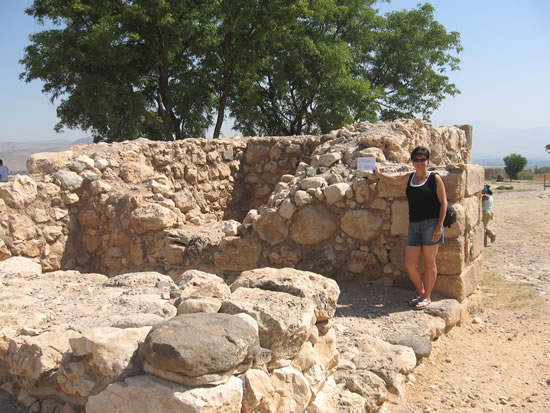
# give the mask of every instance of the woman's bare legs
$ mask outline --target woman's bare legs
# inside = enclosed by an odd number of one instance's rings
[[[422,247],[422,251],[424,258],[425,273],[424,282],[424,286],[425,290],[422,297],[431,303],[431,294],[435,284],[437,276],[437,272],[436,257],[438,250],[439,244],[435,244],[437,245],[425,246]]]
[[[423,247],[418,246],[405,246],[405,266],[408,273],[409,277],[413,283],[417,291],[417,297],[424,297],[425,291],[425,287],[422,281],[422,276],[417,267],[418,261]]]

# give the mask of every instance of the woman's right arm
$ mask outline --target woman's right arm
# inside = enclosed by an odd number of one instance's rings
[[[379,171],[377,167],[376,166],[373,170],[374,175],[380,179],[382,181],[389,184],[396,185],[402,185],[407,183],[409,178],[410,174],[408,174],[397,176],[391,176],[384,174]]]

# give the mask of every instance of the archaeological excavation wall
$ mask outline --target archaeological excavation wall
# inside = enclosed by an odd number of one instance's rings
[[[446,241],[438,257],[439,278],[436,289],[447,296],[462,299],[474,290],[481,276],[481,266],[482,226],[480,218],[480,193],[483,181],[483,168],[470,164],[471,139],[466,128],[453,127],[435,128],[418,119],[374,124],[362,123],[345,127],[322,136],[234,138],[221,140],[191,139],[167,143],[144,140],[109,144],[79,145],[66,152],[35,154],[28,161],[29,176],[20,175],[0,187],[1,232],[0,257],[25,256],[39,262],[45,270],[70,269],[114,275],[132,271],[158,271],[175,276],[190,268],[200,268],[230,279],[242,271],[260,267],[290,267],[317,272],[339,280],[361,277],[387,285],[404,280],[403,254],[407,223],[407,209],[404,190],[378,182],[372,175],[357,170],[357,156],[375,156],[382,171],[400,173],[410,170],[409,153],[417,145],[427,146],[432,151],[431,164],[444,180],[449,199],[458,212],[458,221],[446,233]]]

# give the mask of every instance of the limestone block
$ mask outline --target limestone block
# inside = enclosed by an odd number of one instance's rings
[[[446,173],[440,174],[444,183],[448,200],[455,201],[460,201],[464,197],[466,185],[466,172],[459,170],[453,170]]]
[[[221,300],[217,298],[213,297],[189,297],[183,299],[177,307],[177,314],[202,313],[217,313],[221,307]]]
[[[342,405],[349,406],[353,406],[347,411],[354,412],[374,412],[379,411],[380,407],[388,398],[388,394],[385,381],[375,373],[365,369],[354,369],[350,371],[337,372],[335,376],[338,383],[342,383],[346,390],[337,395]]]
[[[225,299],[231,295],[231,291],[229,287],[222,278],[214,274],[208,273],[198,270],[187,270],[177,279],[176,284],[181,289],[181,297],[215,297],[221,299]]]
[[[393,245],[390,250],[389,255],[390,261],[393,266],[402,272],[407,272],[404,264],[405,254],[406,239],[401,239]]]
[[[434,291],[447,297],[453,298],[461,302],[475,291],[483,278],[483,256],[481,255],[474,261],[471,264],[467,265],[461,273],[457,275],[448,275],[442,274],[437,277]]]
[[[63,189],[75,192],[82,186],[83,178],[81,177],[75,172],[63,169],[53,174],[54,179]]]
[[[138,207],[130,214],[130,220],[134,229],[137,234],[143,234],[150,231],[155,231],[171,227],[177,222],[177,217],[175,213],[168,208],[158,204],[149,203]]]
[[[255,288],[246,288],[242,287],[234,291],[230,298],[224,300],[222,304],[221,313],[236,314],[243,312],[248,314],[254,318],[259,325],[260,346],[272,350],[272,362],[291,359],[296,355],[311,333],[316,321],[315,312],[315,306],[311,300],[276,291],[266,291]]]
[[[327,153],[320,156],[318,162],[318,166],[326,167],[330,167],[331,166],[342,159],[342,154],[339,152],[333,152],[331,153]]]
[[[453,239],[445,240],[445,243],[439,247],[438,253],[436,259],[438,274],[460,274],[463,270],[466,264],[465,247],[465,240],[463,236]]]
[[[73,160],[69,166],[70,169],[78,173],[82,172],[86,169],[91,169],[93,170],[95,166],[94,161],[93,159],[86,155],[80,155],[74,160]]]
[[[466,188],[465,195],[470,196],[475,194],[481,192],[484,184],[485,175],[484,168],[480,165],[476,165],[468,164],[466,170]]]
[[[69,339],[81,335],[74,330],[66,330],[64,331],[49,331],[33,337],[25,336],[19,336],[9,341],[8,352],[6,359],[10,374],[13,376],[19,385],[25,388],[33,387],[38,384],[40,380],[57,371],[60,362],[65,352],[70,350]]]
[[[139,344],[143,342],[151,327],[133,328],[124,329],[109,327],[98,327],[83,332],[82,336],[69,339],[72,352],[66,356],[61,364],[57,378],[58,383],[63,391],[69,394],[88,397],[92,391],[96,392],[103,389],[107,384],[128,374],[137,372],[140,366],[134,356],[138,349]]]
[[[314,176],[316,177],[311,177],[305,178],[300,182],[300,186],[303,191],[314,188],[322,188],[327,185],[326,179],[320,176]]]
[[[305,411],[305,413],[332,413],[338,411],[338,402],[337,395],[341,392],[336,383],[331,376],[324,384],[323,386],[317,394],[315,398],[308,406]]]
[[[274,404],[274,389],[268,374],[262,370],[256,369],[249,369],[243,374],[244,390],[242,409],[242,413],[254,413],[275,412],[277,407]]]
[[[293,215],[296,210],[296,206],[293,203],[291,199],[285,199],[281,204],[278,211],[282,218],[283,218],[287,220],[291,220],[291,219]]]
[[[298,207],[302,207],[309,204],[313,201],[313,196],[308,193],[307,192],[302,190],[297,190],[294,196],[294,200],[296,204]]]
[[[243,396],[243,389],[242,380],[232,376],[227,383],[216,386],[190,389],[182,385],[150,375],[141,375],[127,378],[122,382],[116,382],[108,386],[103,392],[89,397],[85,407],[86,413],[104,413],[108,412],[125,413],[148,412],[178,413],[182,412],[197,413],[219,412],[230,413],[240,413]]]
[[[346,197],[346,193],[350,187],[347,183],[336,183],[326,187],[323,192],[327,202],[330,206],[337,202],[345,198]]]
[[[375,147],[370,147],[362,150],[358,152],[358,156],[361,157],[375,157],[377,162],[382,162],[386,161],[386,158],[382,150],[382,149]]]
[[[318,205],[308,205],[294,214],[290,230],[290,236],[293,241],[301,245],[315,245],[333,237],[337,229],[337,226],[332,216],[324,206]]]
[[[238,237],[225,237],[221,242],[218,250],[213,255],[216,266],[225,271],[245,271],[256,267],[260,257],[262,249],[261,244],[253,239],[246,239]]]
[[[272,374],[271,379],[275,392],[276,405],[278,406],[277,413],[288,413],[303,412],[309,404],[312,396],[310,385],[303,375],[299,371],[290,366],[279,369],[275,369]]]
[[[195,313],[179,315],[167,321],[154,326],[139,349],[144,361],[144,370],[149,373],[171,381],[190,386],[214,385],[227,382],[235,372],[242,371],[250,366],[260,351],[260,345],[258,335],[252,326],[241,318],[229,314],[215,313]]]
[[[148,286],[149,287],[154,287],[159,283],[164,283],[170,286],[175,286],[173,280],[167,275],[152,271],[148,272],[135,272],[117,275],[110,278],[102,284],[106,287],[127,287],[131,288]]]
[[[125,182],[129,184],[139,184],[145,182],[155,174],[155,170],[148,165],[144,163],[132,162],[125,162],[120,166],[119,173],[120,178]]]
[[[383,222],[379,215],[364,209],[357,209],[353,210],[347,210],[342,218],[340,226],[343,231],[349,236],[360,240],[367,241],[371,240],[377,237],[382,226]]]
[[[368,181],[364,180],[356,180],[353,184],[353,188],[355,196],[355,201],[361,204],[369,201],[369,185]]]
[[[7,205],[13,208],[20,209],[31,203],[38,196],[37,186],[34,180],[30,176],[17,174],[14,180],[0,185],[0,198],[4,200]]]
[[[479,222],[472,230],[467,233],[466,240],[466,245],[467,261],[470,262],[476,259],[480,255],[483,250],[484,246],[484,226],[482,222]]]
[[[97,214],[94,209],[88,208],[82,208],[78,213],[77,217],[79,222],[82,227],[94,228],[98,228],[102,226],[103,222],[100,215]]]
[[[405,387],[405,375],[409,374],[416,367],[416,358],[413,350],[409,347],[398,345],[394,345],[380,339],[365,335],[362,341],[358,342],[358,353],[352,360],[358,370],[368,370],[374,373],[385,381],[388,389],[395,394],[403,394]]]
[[[406,197],[406,185],[394,185],[387,183],[385,183],[379,180],[376,186],[377,193],[377,197],[386,198],[402,198]]]
[[[299,297],[307,298],[313,302],[315,306],[315,314],[317,322],[330,319],[334,316],[340,291],[338,284],[334,280],[312,272],[299,270],[291,268],[272,268],[266,267],[242,272],[238,278],[230,285],[231,291],[236,291],[239,287],[252,288],[257,288],[269,291],[275,291],[284,292]]]
[[[409,219],[408,201],[393,201],[391,208],[391,236],[407,236],[408,233]]]
[[[13,257],[3,260],[0,269],[0,280],[5,274],[16,273],[23,273],[42,274],[42,268],[40,265],[29,258],[17,256],[18,257]]]
[[[9,214],[9,226],[11,235],[14,241],[23,241],[30,240],[34,239],[37,232],[37,229],[31,218],[26,215],[18,214]]]
[[[351,252],[348,258],[346,269],[350,272],[355,274],[359,274],[367,277],[370,279],[375,279],[379,278],[382,272],[379,260],[375,254],[369,252],[358,250],[356,250]]]
[[[273,209],[262,211],[258,219],[253,222],[253,228],[258,233],[259,237],[273,246],[282,242],[287,238],[289,229],[288,221],[285,221],[277,211]]]
[[[269,152],[269,148],[263,145],[250,143],[247,148],[244,159],[245,159],[246,163],[250,165],[254,165],[258,163],[263,162],[268,158]]]
[[[466,219],[465,220],[465,230],[468,231],[472,230],[480,221],[481,213],[481,204],[479,195],[475,195],[465,198],[462,202],[463,207],[464,205]]]
[[[65,150],[67,151],[38,153],[33,154],[27,159],[26,166],[30,174],[50,174],[64,166],[73,155],[73,150]]]

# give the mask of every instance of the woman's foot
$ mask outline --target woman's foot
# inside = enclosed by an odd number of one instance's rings
[[[430,305],[431,301],[425,298],[417,302],[413,307],[416,310],[421,310],[425,309]]]
[[[408,301],[408,305],[412,307],[414,307],[417,303],[423,299],[422,296],[418,296]]]

